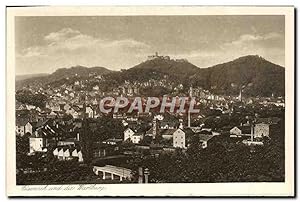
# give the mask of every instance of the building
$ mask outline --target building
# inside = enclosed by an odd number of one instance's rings
[[[187,148],[186,145],[186,133],[181,129],[177,129],[173,134],[173,147],[177,148],[181,148],[185,149]]]
[[[45,137],[39,133],[38,132],[34,132],[36,133],[32,135],[29,137],[29,154],[31,155],[37,152],[46,152],[47,150],[46,145],[47,147],[47,141]]]
[[[132,136],[131,141],[132,139],[132,143],[137,144],[141,143],[140,142],[143,138],[143,134],[139,133],[136,133]]]
[[[82,152],[79,148],[73,147],[58,147],[54,149],[53,154],[56,157],[60,160],[62,161],[66,161],[76,159],[78,159],[78,162],[83,162],[83,159]]]
[[[33,129],[32,125],[29,121],[22,119],[17,119],[16,124],[16,134],[20,136],[24,136],[27,132],[28,133],[31,135],[33,131]]]
[[[230,131],[230,137],[241,137],[242,133],[241,129],[240,129],[237,127],[233,127]]]
[[[127,128],[124,132],[124,141],[127,141],[128,139],[132,141],[132,138],[135,133],[131,128]]]
[[[240,126],[238,127],[237,126],[233,127],[230,131],[230,137],[246,137],[251,136],[251,126]]]
[[[135,144],[138,144],[143,138],[143,134],[141,133],[136,133],[133,129],[129,128],[128,128],[124,131],[124,141],[130,141]]]
[[[269,136],[270,129],[269,124],[263,123],[257,123],[259,124],[255,124],[254,129],[254,138],[270,137]]]
[[[92,107],[91,106],[87,106],[86,109],[86,113],[89,119],[90,118],[94,118],[94,111]]]

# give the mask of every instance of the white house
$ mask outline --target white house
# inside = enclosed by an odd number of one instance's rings
[[[251,136],[251,126],[249,125],[250,126],[245,126],[233,127],[230,131],[230,137],[246,137]]]
[[[59,152],[59,149],[57,148],[56,147],[54,151],[53,149],[53,155],[57,157]]]
[[[124,141],[125,141],[129,139],[132,141],[132,138],[135,133],[131,128],[127,128],[124,132]]]
[[[69,149],[65,149],[63,152],[63,156],[64,160],[71,160],[71,156],[70,151]]]
[[[33,134],[32,133],[33,128],[31,124],[31,123],[25,120],[17,120],[16,125],[16,134],[22,136],[23,136],[27,133]]]
[[[254,138],[260,137],[258,138],[265,137],[269,137],[269,135],[270,129],[269,124],[263,123],[257,123],[259,124],[255,124],[254,129]]]
[[[46,145],[46,139],[45,139],[42,137],[31,136],[30,138],[29,136],[29,154],[32,154],[36,152],[44,152],[44,150],[43,150]]]
[[[240,137],[242,134],[241,128],[240,130],[238,127],[233,127],[230,131],[230,137]]]
[[[186,135],[184,131],[181,129],[177,129],[173,134],[173,147],[182,148],[184,148],[185,150],[186,146],[186,138],[185,134]]]
[[[72,157],[78,158],[79,163],[80,162],[83,162],[83,158],[81,150],[78,150],[76,149],[72,151]]]
[[[141,134],[134,134],[131,139],[132,141],[132,143],[137,144],[139,144],[142,139],[143,139],[143,135]]]
[[[94,118],[94,111],[92,107],[91,106],[87,106],[86,109],[86,113],[88,114],[88,118]]]
[[[62,148],[58,150],[58,152],[57,156],[59,160],[65,160],[64,156],[64,152],[63,148]]]
[[[77,149],[73,147],[71,148],[57,148],[53,151],[53,155],[57,157],[60,160],[66,161],[69,160],[76,158],[78,158],[78,162],[83,162],[83,158],[81,150]]]

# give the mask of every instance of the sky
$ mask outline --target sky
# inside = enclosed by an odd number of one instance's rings
[[[168,55],[172,58],[183,58],[201,68],[207,67],[217,64],[227,62],[245,55],[259,55],[274,63],[284,66],[285,29],[284,16],[109,16],[81,17],[42,16],[38,17],[16,17],[15,22],[16,75],[42,73],[51,73],[60,68],[67,68],[73,66],[80,65],[89,67],[100,66],[113,70],[127,69],[146,60],[148,55],[153,55],[156,51],[160,55]]]

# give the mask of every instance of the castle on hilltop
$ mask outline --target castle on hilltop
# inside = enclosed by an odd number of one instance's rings
[[[152,55],[148,56],[148,60],[161,59],[170,60],[170,57],[168,56],[162,56],[158,55],[158,52],[156,52],[155,55]]]
[[[168,60],[168,61],[172,60],[178,62],[187,62],[187,59],[175,59],[175,60],[170,58],[170,56],[166,56],[158,55],[158,52],[155,52],[155,55],[152,55],[148,56],[148,60],[153,60],[157,59]]]

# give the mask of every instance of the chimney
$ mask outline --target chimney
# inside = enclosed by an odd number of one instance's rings
[[[77,136],[77,141],[80,141],[80,135],[78,131]]]

